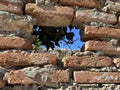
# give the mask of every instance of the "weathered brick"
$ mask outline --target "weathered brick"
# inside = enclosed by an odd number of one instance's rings
[[[6,82],[2,80],[0,80],[0,88],[2,88],[6,86]]]
[[[32,43],[27,39],[22,38],[18,37],[0,37],[0,49],[32,49]]]
[[[27,15],[23,16],[24,15],[18,15],[6,12],[2,11],[0,11],[0,31],[4,31],[15,32],[22,34],[20,35],[23,36],[27,34],[31,34],[32,32],[33,24],[31,23],[33,19],[32,17]]]
[[[79,67],[103,67],[112,65],[112,61],[111,58],[102,56],[80,56],[82,57],[74,56],[70,56],[63,58],[62,61],[64,65],[64,67],[76,67],[74,68]]]
[[[39,70],[38,68],[36,69],[32,69],[31,71],[26,69],[27,70],[21,70],[11,71],[8,75],[7,80],[9,84],[30,84],[34,83],[47,85],[50,84],[54,84],[63,82],[66,83],[64,82],[69,82],[69,72],[65,70],[50,70],[46,71],[48,70],[41,71],[39,67]]]
[[[51,26],[55,27],[68,26],[71,24],[73,16],[73,8],[69,7],[61,6],[49,6],[47,7],[42,5],[38,6],[36,4],[32,4],[30,3],[26,5],[26,13],[30,15],[31,15],[37,19],[37,25],[44,26]]]
[[[85,28],[83,32],[84,35],[82,35],[82,40],[86,40],[85,41],[90,39],[103,38],[110,38],[108,37],[112,38],[115,38],[120,39],[120,35],[119,37],[120,33],[120,29],[111,28],[103,27],[97,27],[99,28],[92,26],[85,26]]]
[[[27,53],[14,53],[10,52],[12,53],[9,53],[5,52],[7,53],[1,52],[0,55],[0,66],[22,66],[35,65],[39,65],[52,64],[56,64],[57,60],[55,55],[44,53],[31,53],[33,54]]]
[[[119,83],[120,81],[120,73],[118,72],[97,72],[83,71],[75,71],[74,74],[74,78],[75,82],[80,83],[96,83],[94,84],[101,83],[111,83],[109,84],[115,83]]]
[[[73,24],[74,25],[78,26],[81,25],[81,22],[100,22],[104,23],[115,24],[117,21],[117,17],[115,15],[101,12],[92,10],[80,10],[76,11],[76,12]]]
[[[9,0],[0,0],[0,10],[11,12],[17,14],[23,14],[23,6],[24,6],[22,2],[23,1],[18,0],[20,1],[16,2],[12,0],[13,1]]]
[[[65,5],[70,5],[71,6],[76,5],[81,7],[82,5],[82,7],[95,8],[99,8],[100,6],[100,2],[97,0],[68,0],[70,1],[66,0],[60,0],[60,4]]]
[[[114,58],[114,60],[113,61],[117,68],[120,68],[120,58]]]
[[[109,42],[101,41],[95,41],[91,40],[86,42],[85,43],[85,51],[101,51],[105,53],[106,54],[119,54],[119,52],[118,52],[116,47]]]

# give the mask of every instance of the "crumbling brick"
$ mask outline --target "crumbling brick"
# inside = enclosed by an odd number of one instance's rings
[[[35,71],[32,73],[37,73],[35,75],[33,74],[34,77],[30,78],[32,77],[27,76],[27,74],[25,72],[27,71],[21,70],[17,70],[15,71],[11,71],[8,75],[7,79],[9,84],[32,84],[33,83],[42,84],[46,85],[44,84],[50,84],[51,83],[52,84],[64,82],[65,83],[69,82],[69,72],[65,70],[51,70],[47,72],[46,71],[44,72],[40,72],[42,73]],[[29,73],[32,71],[28,71],[27,73]]]
[[[30,41],[27,39],[22,38],[18,37],[0,37],[0,49],[32,49],[32,45],[31,41]]]
[[[26,13],[36,18],[37,20],[37,25],[42,26],[50,26],[57,27],[68,26],[70,25],[72,21],[73,15],[74,11],[73,13],[73,8],[65,6],[51,6],[47,7],[42,5],[38,6],[36,4],[32,4],[30,3],[26,5]]]
[[[117,23],[117,18],[114,14],[110,14],[97,11],[91,10],[80,10],[76,11],[76,12],[74,20],[73,25],[78,26],[82,24],[80,23],[89,22],[100,22],[109,24],[113,24]]]
[[[51,54],[43,53],[30,53],[32,54],[28,53],[12,53],[8,52],[10,53],[5,52],[1,52],[0,55],[0,66],[24,66],[35,65],[39,65],[52,64],[56,64],[57,60],[56,56]]]
[[[66,0],[60,0],[60,4],[65,5],[67,5],[74,6],[74,5],[82,7],[95,8],[99,8],[100,6],[100,2],[97,0],[68,0],[70,1]]]
[[[94,84],[101,83],[110,83],[108,84],[113,83],[119,83],[120,81],[120,73],[118,72],[97,72],[83,71],[75,71],[74,74],[74,78],[75,82],[80,83],[88,83],[86,84],[92,83],[96,83]]]
[[[119,54],[119,52],[118,52],[116,47],[112,44],[110,42],[100,41],[95,41],[92,40],[85,42],[85,46],[84,50],[87,51],[98,51],[99,53],[99,51],[104,53],[105,54]]]
[[[91,39],[104,38],[113,38],[120,39],[120,35],[119,37],[120,33],[120,29],[111,28],[105,27],[99,27],[89,26],[85,26],[85,28],[82,36],[82,40],[86,41],[87,40]]]
[[[62,61],[64,65],[64,67],[71,67],[75,68],[80,67],[103,67],[112,65],[112,62],[111,58],[103,56],[79,56],[81,57],[75,56],[70,56],[63,58]]]

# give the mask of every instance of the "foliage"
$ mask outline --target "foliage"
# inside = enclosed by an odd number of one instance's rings
[[[41,43],[41,45],[45,45],[48,51],[49,48],[53,48],[52,49],[56,46],[55,45],[60,47],[59,41],[62,40],[64,40],[65,36],[68,41],[66,42],[70,43],[68,42],[73,42],[73,39],[74,33],[70,31],[71,32],[67,32],[67,27],[45,27],[33,26],[33,35],[37,36],[36,37],[36,38],[35,42],[34,40],[35,48],[39,46]],[[70,27],[71,31],[73,27]]]

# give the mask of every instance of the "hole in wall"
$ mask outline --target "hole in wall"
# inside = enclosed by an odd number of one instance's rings
[[[46,48],[48,51],[50,48],[54,49],[52,48],[59,49],[63,49],[61,48],[72,50],[80,50],[81,48],[84,44],[85,43],[81,41],[80,29],[78,29],[75,27],[70,26],[66,27],[45,27],[34,25],[33,28],[33,34],[35,37],[33,47],[35,50],[38,47]]]

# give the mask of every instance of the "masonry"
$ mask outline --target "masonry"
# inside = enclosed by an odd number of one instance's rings
[[[120,88],[120,55],[120,0],[0,0],[0,90],[90,90],[119,90]],[[54,27],[64,27],[72,25],[80,29],[81,42],[82,41],[86,42],[81,50],[82,51],[77,50],[73,52],[69,50],[63,50],[65,49],[57,50],[52,50],[48,51],[40,50],[34,51],[32,45],[33,42],[32,29],[34,25],[42,26],[47,27],[47,26]]]

